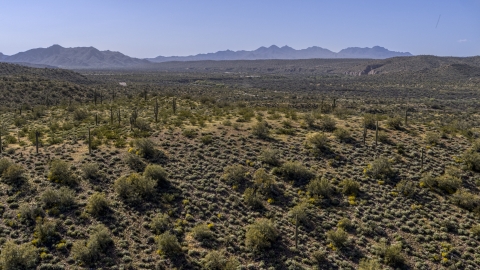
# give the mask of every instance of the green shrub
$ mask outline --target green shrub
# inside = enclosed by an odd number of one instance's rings
[[[97,261],[101,258],[101,255],[104,255],[114,243],[107,228],[103,225],[100,224],[92,228],[92,232],[90,237],[88,241],[82,240],[76,241],[73,245],[71,250],[71,254],[75,260],[81,261],[85,264],[89,265]]]
[[[135,155],[136,154],[127,153],[124,157],[124,161],[130,168],[131,169],[137,172],[143,172],[146,167],[146,165],[139,156]]]
[[[360,184],[356,181],[351,179],[344,179],[340,184],[340,185],[342,188],[342,193],[346,195],[352,195],[356,196],[359,192],[360,188]]]
[[[62,187],[58,189],[51,189],[53,188],[48,189],[41,195],[41,199],[46,209],[54,209],[58,211],[65,211],[69,209],[75,205],[75,192],[67,187]]]
[[[140,157],[141,156],[147,159],[154,159],[158,157],[160,153],[155,147],[155,143],[149,139],[143,138],[139,139],[136,139],[134,142],[135,147],[138,149]]]
[[[480,172],[480,153],[471,151],[466,151],[468,152],[465,152],[462,158],[467,168],[468,169],[473,171]]]
[[[213,142],[213,138],[212,135],[204,135],[206,136],[202,136],[201,139],[202,144],[207,145],[211,144]]]
[[[275,180],[273,176],[269,174],[268,174],[264,168],[259,168],[261,169],[256,170],[253,176],[253,180],[256,188],[261,192],[265,194],[273,193],[273,189],[275,185]]]
[[[214,235],[212,231],[210,229],[206,224],[199,224],[192,228],[192,237],[201,242],[207,240],[211,239]]]
[[[88,200],[86,207],[86,212],[94,216],[100,216],[108,212],[109,208],[109,202],[104,193],[101,193],[97,192],[93,194],[92,194]]]
[[[376,159],[370,164],[369,164],[365,170],[365,174],[370,177],[378,179],[387,178],[387,179],[391,177],[394,173],[391,167],[391,165],[388,159],[386,158],[381,157]]]
[[[423,187],[429,188],[432,189],[436,187],[437,185],[437,181],[435,177],[433,177],[431,173],[424,173],[420,181],[420,185]]]
[[[312,260],[315,264],[320,265],[321,265],[327,261],[327,253],[323,250],[316,250],[312,253],[311,258]]]
[[[13,164],[13,162],[6,158],[1,158],[0,161],[0,175],[2,175],[7,169],[7,168]]]
[[[36,247],[29,243],[18,245],[12,241],[8,241],[1,250],[0,257],[0,265],[2,270],[7,270],[30,269],[35,269],[37,265],[38,256],[38,252]]]
[[[161,214],[159,213],[154,217],[150,223],[150,228],[154,233],[158,235],[165,232],[170,226],[169,216],[166,214]]]
[[[22,223],[26,223],[26,224],[30,225],[34,224],[37,219],[37,218],[41,218],[45,216],[45,214],[44,210],[40,207],[36,205],[31,205],[27,203],[24,203],[19,207],[18,216]]]
[[[389,245],[387,243],[386,239],[382,238],[378,244],[374,246],[374,251],[375,249],[376,254],[383,258],[385,264],[387,264],[393,266],[401,264],[404,262],[404,258],[401,252],[402,250],[402,244],[400,243]]]
[[[470,230],[473,235],[477,237],[479,237],[480,235],[480,224],[478,224],[473,226],[472,226],[471,230]]]
[[[252,224],[247,227],[246,236],[246,246],[254,251],[259,251],[264,250],[270,247],[273,242],[275,241],[278,236],[277,230],[271,220],[262,218],[256,221],[256,222]]]
[[[471,193],[465,189],[458,189],[451,197],[451,201],[458,206],[471,211],[475,209],[476,207],[480,206],[480,198],[476,195]]]
[[[348,218],[344,218],[340,219],[337,225],[338,227],[343,229],[347,231],[353,228],[353,226],[352,221]]]
[[[129,201],[137,201],[141,199],[145,199],[151,196],[155,191],[156,185],[156,181],[150,178],[145,177],[137,173],[133,173],[127,176],[123,176],[116,180],[114,184],[114,188],[120,197]]]
[[[287,180],[293,181],[298,184],[304,183],[309,181],[310,180],[315,177],[315,174],[299,162],[293,162],[289,161],[284,163],[281,167],[277,168],[275,168],[274,172],[281,175],[281,176]]]
[[[197,136],[197,132],[195,130],[191,129],[186,129],[182,132],[183,136],[184,136],[191,139],[196,137]]]
[[[227,260],[223,252],[214,250],[212,250],[203,258],[202,262],[204,269],[211,270],[223,270],[226,264],[227,264]]]
[[[69,165],[65,161],[59,160],[53,160],[50,165],[50,167],[48,175],[48,179],[53,182],[60,183],[72,186],[77,184],[78,183],[78,179],[74,176],[70,170]]]
[[[334,187],[329,180],[323,177],[318,177],[310,181],[306,188],[308,192],[311,197],[317,196],[321,196],[325,198],[330,198],[336,189]]]
[[[297,219],[299,223],[306,223],[308,220],[308,214],[310,205],[306,202],[301,202],[292,208],[288,213],[289,217],[294,223]]]
[[[175,235],[174,235],[169,232],[165,232],[157,237],[156,239],[157,243],[158,251],[159,254],[164,255],[170,257],[174,256],[182,252],[181,246],[180,245]]]
[[[454,174],[451,174],[447,172],[441,176],[436,178],[436,183],[439,188],[445,192],[452,194],[458,189],[462,186],[462,182],[461,178]]]
[[[309,127],[314,127],[315,125],[315,120],[316,120],[314,115],[311,113],[305,113],[303,117],[304,120],[306,125]]]
[[[35,229],[34,235],[37,243],[43,244],[44,245],[49,246],[55,243],[59,239],[59,235],[57,231],[58,230],[58,226],[56,222],[45,219],[38,219],[37,222]]]
[[[329,141],[328,136],[322,133],[314,133],[307,137],[308,142],[312,145],[312,147],[314,154],[320,154],[328,150],[329,148]]]
[[[235,164],[237,165],[232,165],[227,167],[224,169],[224,173],[221,178],[228,184],[231,185],[240,185],[244,183],[247,179],[246,175],[248,171],[245,167],[239,164]]]
[[[348,233],[342,228],[338,228],[335,230],[331,230],[326,232],[327,239],[334,247],[339,249],[342,248],[347,245],[348,239]]]
[[[363,125],[368,129],[376,129],[376,116],[372,114],[365,114],[363,118]]]
[[[334,119],[327,115],[324,116],[319,119],[319,125],[320,129],[327,132],[331,132],[335,130],[336,128],[336,122]]]
[[[403,123],[402,122],[402,118],[400,117],[391,117],[387,119],[386,124],[389,128],[398,130],[402,128]]]
[[[438,133],[432,132],[426,132],[425,137],[425,143],[429,145],[433,145],[434,146],[438,144],[440,140],[440,135]]]
[[[167,181],[167,173],[163,167],[159,165],[153,164],[149,164],[145,169],[143,173],[143,176],[147,178],[152,179],[156,181],[158,185],[165,184]]]
[[[84,164],[81,168],[83,175],[84,178],[87,179],[94,180],[98,179],[100,175],[99,168],[98,164],[94,163],[86,163],[88,164]]]
[[[383,131],[379,131],[378,133],[378,137],[377,138],[379,142],[386,144],[390,143],[390,139],[388,134],[387,133]]]
[[[334,136],[341,142],[350,142],[352,139],[351,134],[347,129],[341,128],[337,128],[334,132]]]
[[[73,119],[76,121],[82,121],[88,118],[89,114],[87,110],[83,109],[76,109],[73,113]]]
[[[261,139],[266,139],[268,138],[270,133],[270,129],[266,121],[261,121],[252,126],[252,134],[257,137]]]
[[[396,188],[397,192],[407,197],[411,197],[415,194],[416,188],[415,184],[411,181],[406,180],[402,180],[396,185],[395,190]]]
[[[375,259],[366,258],[368,259],[362,258],[359,263],[359,270],[377,270],[382,269],[382,267],[379,261]]]
[[[7,169],[3,171],[2,178],[5,183],[13,185],[16,184],[18,185],[23,183],[25,180],[25,174],[24,176],[25,171],[23,167],[19,165],[15,164],[11,164]]]
[[[471,151],[476,152],[480,152],[480,139],[476,139],[472,144],[472,146]]]
[[[251,188],[247,188],[244,193],[243,196],[244,201],[246,205],[250,206],[250,207],[255,209],[257,208],[261,208],[263,207],[262,198],[255,189]]]
[[[281,155],[279,150],[267,148],[262,151],[260,157],[259,155],[259,160],[263,162],[272,166],[280,166],[281,164],[280,157]]]

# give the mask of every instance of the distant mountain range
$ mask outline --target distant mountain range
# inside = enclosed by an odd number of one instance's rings
[[[412,54],[405,52],[397,52],[391,51],[379,46],[375,46],[371,48],[363,48],[353,47],[344,49],[337,53],[330,51],[330,50],[315,46],[304,49],[296,50],[287,46],[280,47],[273,45],[269,47],[261,47],[253,51],[230,51],[232,50],[221,51],[214,53],[201,54],[190,56],[173,56],[169,57],[159,56],[155,58],[149,58],[148,60],[155,62],[183,61],[222,60],[255,60],[278,59],[306,59],[321,58],[325,59],[336,58],[359,58],[382,59],[400,56],[412,56]]]
[[[356,58],[379,59],[401,56],[412,56],[412,54],[405,52],[398,52],[390,51],[382,47],[376,46],[372,48],[361,48],[355,47],[344,49],[337,53],[331,51],[320,47],[310,47],[306,49],[296,50],[288,46],[280,47],[273,45],[269,47],[261,47],[253,51],[221,51],[213,53],[201,54],[190,56],[172,56],[168,57],[160,56],[154,58],[144,59],[140,59],[127,56],[119,52],[105,51],[101,51],[93,47],[85,47],[65,48],[59,45],[54,45],[47,48],[41,48],[33,49],[10,56],[0,53],[0,62],[7,62],[40,67],[55,67],[71,69],[107,69],[111,68],[115,69],[128,68],[151,68],[156,63],[176,61],[193,61],[212,60],[216,61],[225,60],[251,60],[284,59],[343,58]]]

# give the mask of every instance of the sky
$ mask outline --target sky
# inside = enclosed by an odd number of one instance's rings
[[[227,50],[254,50],[261,46],[286,45],[298,49],[317,46],[337,52],[348,47],[372,47],[378,45],[394,51],[409,52],[415,55],[425,54],[443,56],[469,56],[480,55],[480,0],[424,0],[382,1],[358,0],[354,1],[344,0],[327,1],[317,0],[244,0],[240,1],[226,0],[138,0],[134,1],[126,0],[50,0],[0,0],[0,52],[9,55],[35,48],[45,48],[57,43],[64,47],[75,47],[92,46],[101,50],[119,51],[129,56],[141,58],[164,56],[183,56]]]

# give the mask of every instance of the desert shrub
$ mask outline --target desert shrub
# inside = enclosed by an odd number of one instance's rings
[[[12,241],[8,241],[1,250],[0,257],[0,268],[4,270],[32,269],[36,268],[38,257],[38,251],[36,247],[29,243],[18,245]]]
[[[257,190],[253,188],[247,188],[244,193],[243,196],[244,201],[246,205],[250,206],[252,208],[261,208],[263,207],[262,198],[260,194],[258,194]]]
[[[46,209],[55,209],[59,211],[65,211],[69,209],[75,205],[75,192],[67,187],[62,187],[58,189],[49,188],[41,195],[41,199]]]
[[[432,189],[436,187],[437,185],[437,181],[435,177],[430,173],[424,173],[422,176],[421,181],[420,179],[420,184],[422,187],[426,187]]]
[[[328,136],[322,133],[314,133],[307,137],[307,141],[312,145],[312,147],[314,154],[320,154],[323,152],[327,151],[329,148],[329,141]]]
[[[73,113],[73,119],[77,121],[82,121],[88,118],[89,114],[87,110],[83,109],[76,109]]]
[[[307,182],[316,176],[313,172],[312,172],[306,167],[299,162],[295,162],[289,161],[284,163],[281,167],[277,168],[274,169],[274,173],[281,175],[281,176],[287,180],[294,181],[295,183],[300,184]]]
[[[365,170],[366,175],[376,179],[387,178],[391,177],[394,173],[391,167],[391,165],[388,159],[386,158],[381,157],[376,159],[370,164],[369,164]]]
[[[471,150],[474,152],[480,152],[480,139],[476,139],[472,144],[472,146]]]
[[[275,185],[275,180],[273,176],[269,174],[268,174],[264,168],[260,168],[254,172],[253,179],[256,188],[261,192],[265,194],[271,193],[272,192]]]
[[[23,167],[19,165],[15,164],[11,164],[11,165],[7,167],[7,169],[3,171],[2,176],[2,178],[5,183],[13,185],[14,184],[18,184],[16,185],[22,184],[25,180],[25,174],[24,176],[25,171]]]
[[[277,230],[271,220],[264,218],[260,218],[256,222],[252,224],[247,227],[246,236],[246,246],[254,251],[259,251],[264,250],[270,247],[273,242],[275,241],[278,236]]]
[[[406,180],[402,180],[396,185],[395,190],[396,188],[397,192],[407,197],[412,197],[415,193],[416,188],[414,183],[411,181]]]
[[[237,165],[232,165],[227,167],[224,169],[224,173],[221,178],[228,184],[231,185],[240,185],[244,183],[247,179],[246,175],[248,171],[245,167],[239,164],[235,164]]]
[[[386,120],[386,124],[389,128],[398,130],[401,129],[403,123],[402,122],[402,118],[400,117],[391,117]]]
[[[350,142],[352,139],[351,134],[347,129],[341,128],[337,128],[334,132],[334,136],[341,142]]]
[[[183,136],[184,136],[191,139],[196,137],[197,136],[197,132],[195,130],[191,129],[186,129],[182,132]]]
[[[25,203],[20,206],[18,213],[18,216],[22,223],[25,223],[29,225],[34,224],[37,219],[37,218],[41,218],[45,216],[45,213],[43,209],[37,205],[32,205]]]
[[[204,257],[202,261],[204,269],[211,270],[223,270],[227,262],[227,260],[225,257],[224,253],[220,251],[212,250]]]
[[[78,183],[78,179],[72,173],[67,162],[60,160],[53,160],[50,165],[50,167],[48,175],[48,179],[53,182],[60,183],[72,186],[77,184]]]
[[[316,250],[312,253],[311,258],[312,260],[315,264],[320,265],[326,262],[327,258],[327,253],[323,250]]]
[[[391,245],[387,244],[387,240],[383,237],[378,244],[374,245],[374,249],[377,255],[383,258],[385,264],[387,264],[393,266],[404,263],[404,258],[401,251],[402,251],[402,244],[400,243],[393,244]]]
[[[137,173],[133,173],[127,176],[123,176],[116,180],[114,184],[114,188],[120,197],[129,201],[136,201],[147,198],[153,194],[155,190],[156,186],[156,181],[150,178],[145,177]]]
[[[310,181],[306,188],[310,196],[321,196],[325,198],[330,198],[336,189],[334,187],[329,180],[323,177],[318,177]]]
[[[342,193],[346,195],[352,195],[356,196],[358,193],[360,189],[360,185],[357,181],[350,179],[344,179],[340,184],[340,185],[342,188]]]
[[[203,144],[207,145],[212,143],[213,142],[213,138],[212,135],[207,135],[203,136],[200,138],[202,143]]]
[[[93,226],[91,235],[88,241],[82,240],[76,241],[73,245],[71,250],[71,254],[75,260],[81,261],[83,263],[89,265],[99,260],[102,254],[105,254],[108,250],[114,243],[107,228],[103,225],[98,225],[94,227]]]
[[[137,172],[145,171],[144,170],[146,166],[146,165],[139,156],[135,155],[136,154],[127,153],[124,157],[124,162],[133,170]]]
[[[109,209],[109,202],[104,193],[101,193],[97,192],[93,194],[92,194],[88,200],[86,207],[86,212],[94,216],[99,216],[106,213]]]
[[[171,257],[181,253],[182,250],[180,245],[176,236],[170,233],[170,232],[166,232],[156,237],[158,252],[159,254]]]
[[[158,235],[165,232],[169,227],[170,225],[169,216],[166,214],[160,214],[160,213],[153,217],[150,223],[150,228],[154,233]]]
[[[458,189],[462,186],[462,182],[461,178],[457,175],[448,173],[448,171],[441,176],[436,178],[436,183],[439,188],[444,191],[448,193],[452,194]]]
[[[334,247],[339,249],[347,245],[348,239],[348,233],[342,228],[338,228],[335,230],[330,230],[326,232],[327,239],[333,246]]]
[[[382,267],[379,261],[375,259],[366,258],[368,259],[362,258],[359,263],[359,270],[375,270],[382,269]]]
[[[480,153],[472,151],[468,151],[463,154],[462,158],[467,168],[468,169],[473,171],[480,172]]]
[[[267,122],[263,121],[261,121],[252,126],[252,134],[257,137],[261,139],[266,139],[269,137],[270,129]]]
[[[9,159],[5,158],[1,158],[0,161],[0,175],[4,173],[4,171],[6,171],[8,167],[12,165],[13,163]]]
[[[353,228],[354,227],[352,221],[348,218],[341,218],[337,224],[338,228],[341,228],[347,231]]]
[[[280,157],[281,155],[279,150],[267,148],[262,151],[259,157],[259,160],[263,162],[272,166],[280,166],[281,164]]]
[[[192,236],[197,240],[201,242],[212,238],[214,234],[206,224],[199,224],[192,228]]]
[[[363,125],[368,129],[375,129],[376,127],[376,116],[372,114],[365,114],[363,118]]]
[[[309,127],[314,127],[315,125],[315,120],[316,120],[314,115],[311,113],[305,113],[303,117],[305,124]]]
[[[453,203],[463,208],[471,211],[477,207],[480,206],[480,197],[472,193],[465,189],[458,189],[450,198]]]
[[[156,181],[158,185],[159,185],[163,184],[167,182],[167,173],[163,167],[159,165],[153,164],[149,164],[145,169],[143,173],[144,177],[152,179]]]
[[[84,178],[87,179],[94,180],[98,179],[100,175],[99,168],[98,164],[94,163],[86,163],[88,164],[84,164],[81,168],[82,173]]]
[[[294,223],[297,219],[299,223],[303,223],[307,222],[308,219],[309,203],[305,202],[301,202],[292,208],[288,213],[289,217]]]
[[[149,139],[145,138],[140,138],[142,139],[137,139],[133,142],[135,146],[138,150],[139,155],[147,159],[154,159],[158,157],[160,153],[155,147],[155,143]]]
[[[147,132],[152,130],[152,129],[149,122],[143,119],[140,119],[140,118],[135,121],[134,126],[141,132]]]
[[[319,119],[319,125],[320,129],[327,132],[331,132],[335,130],[336,128],[336,121],[331,117],[327,115],[325,115]]]
[[[440,139],[440,135],[438,133],[432,132],[426,132],[425,137],[425,143],[429,145],[437,145],[439,143]]]
[[[387,144],[390,143],[390,139],[388,134],[387,133],[383,131],[379,131],[378,134],[378,140],[379,142]]]
[[[37,243],[49,246],[56,242],[59,238],[59,235],[57,231],[58,230],[58,226],[56,222],[45,219],[38,219],[37,222],[34,233],[35,240],[33,240]]]
[[[479,224],[472,226],[472,228],[470,230],[470,231],[474,236],[479,237],[480,235],[480,224]]]

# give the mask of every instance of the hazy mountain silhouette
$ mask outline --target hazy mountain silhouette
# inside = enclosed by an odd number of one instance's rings
[[[217,60],[254,60],[277,59],[302,59],[325,58],[361,58],[382,59],[400,56],[412,56],[412,54],[408,53],[390,51],[382,47],[376,46],[372,48],[363,48],[353,47],[341,50],[340,52],[336,53],[324,48],[314,46],[304,49],[296,50],[288,46],[280,47],[273,45],[269,47],[261,47],[253,51],[233,51],[229,50],[213,53],[201,54],[189,56],[174,56],[168,57],[160,56],[159,57],[147,59],[153,62],[186,61]]]

